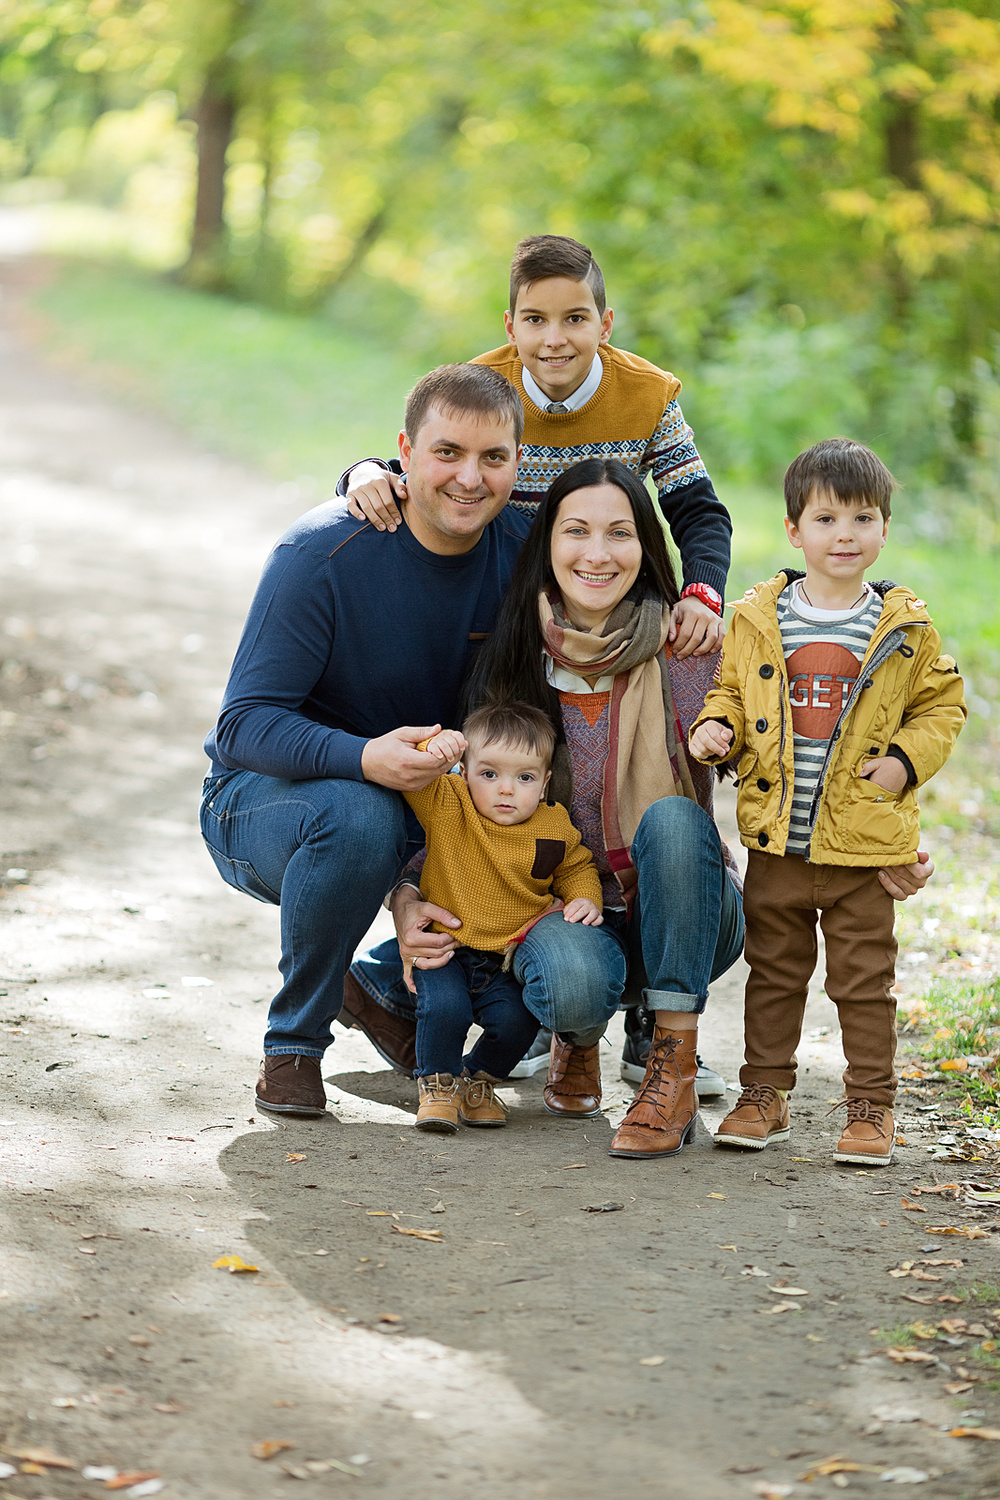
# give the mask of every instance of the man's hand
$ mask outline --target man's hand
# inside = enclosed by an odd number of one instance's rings
[[[706,720],[695,728],[690,735],[689,748],[696,759],[702,760],[711,757],[726,758],[733,740],[733,730],[716,720]]]
[[[697,597],[689,596],[678,601],[671,611],[668,642],[672,647],[674,657],[681,659],[693,654],[702,655],[720,650],[725,634],[725,626],[721,618]]]
[[[859,775],[886,790],[897,793],[905,788],[909,779],[906,767],[899,759],[893,756],[886,756],[867,761],[860,769]]]
[[[367,742],[362,752],[361,765],[365,780],[398,791],[417,791],[428,785],[442,772],[443,762],[440,756],[429,751],[420,751],[415,747],[441,733],[441,725],[420,727],[402,727]]]
[[[459,919],[444,909],[422,900],[420,892],[410,885],[402,885],[398,889],[390,901],[400,953],[404,961],[404,979],[409,990],[415,993],[415,985],[412,978],[412,968],[431,969],[441,967],[450,961],[458,939],[447,933],[433,933],[426,930],[432,921],[454,928],[462,926]]]
[[[370,463],[362,463],[352,469],[347,490],[348,512],[356,519],[369,521],[380,531],[395,532],[402,519],[395,500],[406,501],[408,491],[402,478]]]
[[[916,863],[904,866],[895,866],[878,871],[879,879],[883,886],[896,901],[903,901],[920,892],[934,872],[934,865],[929,853],[919,850]]]
[[[603,916],[600,908],[588,898],[575,898],[566,905],[563,910],[563,919],[568,922],[594,926],[603,924]]]

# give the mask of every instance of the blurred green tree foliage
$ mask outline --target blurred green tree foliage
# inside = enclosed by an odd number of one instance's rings
[[[790,448],[843,426],[871,438],[906,472],[994,497],[1000,277],[1000,0],[942,6],[915,0],[663,0],[643,8],[618,0],[408,0],[2,0],[0,4],[0,171],[7,179],[82,178],[101,118],[170,98],[172,130],[189,144],[188,255],[179,272],[191,283],[278,305],[314,310],[432,357],[460,357],[497,340],[510,247],[521,234],[549,230],[585,238],[603,262],[619,317],[617,340],[685,374],[690,404],[727,468],[768,476],[785,464]]]

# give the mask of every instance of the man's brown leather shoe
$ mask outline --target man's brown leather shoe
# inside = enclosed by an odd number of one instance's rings
[[[260,1067],[256,1088],[256,1101],[259,1108],[266,1111],[314,1117],[325,1115],[327,1102],[321,1074],[321,1059],[299,1054],[265,1055]]]
[[[744,1087],[737,1103],[721,1123],[714,1137],[715,1144],[761,1150],[771,1142],[787,1140],[790,1134],[790,1113],[788,1103],[771,1085],[752,1083]]]
[[[543,1100],[546,1110],[554,1115],[585,1118],[597,1115],[601,1110],[601,1092],[599,1044],[586,1048],[576,1047],[553,1034],[548,1077],[543,1093]]]
[[[343,1005],[336,1019],[346,1029],[356,1028],[362,1031],[382,1058],[396,1070],[412,1079],[416,1068],[416,1021],[396,1015],[380,1006],[348,971],[345,977]]]
[[[697,1072],[697,1031],[674,1032],[656,1025],[644,1080],[613,1139],[609,1155],[636,1158],[660,1157],[675,1154],[693,1138],[698,1114],[698,1099],[695,1087]]]
[[[888,1166],[892,1160],[895,1138],[894,1113],[887,1107],[874,1104],[865,1099],[849,1098],[844,1103],[847,1109],[847,1121],[835,1152],[835,1161],[874,1166]]]

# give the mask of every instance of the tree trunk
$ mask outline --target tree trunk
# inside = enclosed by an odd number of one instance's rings
[[[910,101],[891,97],[892,111],[887,120],[885,130],[886,164],[889,173],[897,178],[903,185],[912,190],[918,190],[920,186],[918,171],[919,133],[919,116],[917,104]]]
[[[197,189],[189,258],[184,270],[184,279],[193,284],[216,289],[224,285],[225,195],[226,158],[232,136],[237,105],[232,90],[224,84],[217,74],[209,71],[196,113],[197,131]]]

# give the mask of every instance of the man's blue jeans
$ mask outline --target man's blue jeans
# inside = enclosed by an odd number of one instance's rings
[[[726,868],[716,825],[697,803],[678,796],[654,803],[643,816],[632,845],[632,856],[638,875],[638,897],[632,922],[607,911],[601,928],[566,923],[558,912],[544,918],[529,931],[515,958],[512,972],[523,985],[524,1004],[540,1023],[581,1047],[595,1044],[619,1005],[628,976],[642,987],[647,1008],[702,1013],[711,983],[735,963],[743,947],[742,899]],[[379,1004],[399,1014],[414,1015],[413,999],[403,984],[397,945],[392,941],[377,945],[353,964],[351,972]]]
[[[413,971],[417,990],[416,1075],[423,1076],[441,1072],[459,1076],[464,1066],[472,1076],[480,1070],[495,1078],[505,1078],[531,1045],[538,1023],[523,1003],[521,986],[502,966],[502,955],[463,947],[456,950],[451,960],[441,968]],[[484,1030],[467,1057],[463,1058],[464,1045],[473,1020]]]
[[[338,779],[290,782],[247,771],[234,771],[206,779],[201,812],[202,832],[212,858],[227,884],[264,902],[280,905],[282,953],[279,966],[284,982],[271,1005],[264,1049],[266,1055],[300,1054],[321,1059],[331,1040],[330,1024],[341,1009],[346,969],[398,874],[406,852],[404,805],[397,793],[367,783]]]

